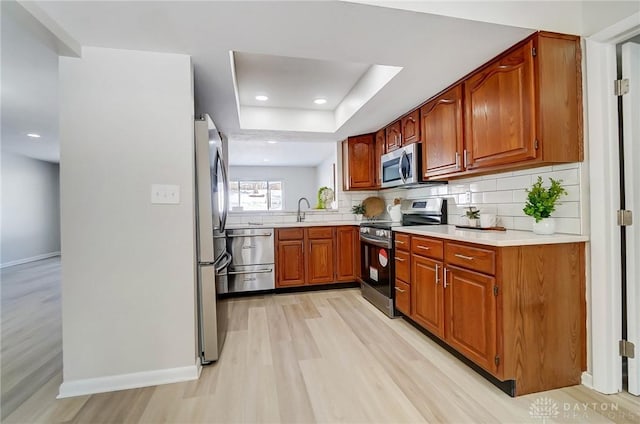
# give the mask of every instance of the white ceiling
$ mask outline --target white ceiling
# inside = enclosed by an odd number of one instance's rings
[[[21,154],[38,159],[55,162],[59,160],[58,123],[58,56],[55,37],[43,29],[37,21],[16,3],[2,1],[0,5],[1,9],[1,86],[2,121],[1,125],[2,151]],[[41,136],[38,140],[28,137],[26,133],[35,133]]]
[[[240,106],[249,106],[322,110],[334,110],[371,65],[365,64],[301,58],[296,58],[238,52],[234,52],[235,67]],[[312,101],[317,98],[323,98],[327,100],[327,104],[317,105]],[[264,94],[270,98],[266,101],[255,100],[255,95]]]
[[[68,46],[76,42],[82,45],[190,54],[194,62],[197,111],[209,113],[231,142],[275,140],[302,142],[334,142],[347,136],[376,130],[409,110],[533,31],[508,25],[572,32],[566,28],[602,28],[637,6],[638,2],[580,2],[580,8],[570,1],[546,2],[542,8],[539,2],[504,2],[468,2],[395,2],[396,6],[427,13],[336,1],[296,2],[169,1],[73,2],[39,1],[25,4],[30,10],[41,9],[36,15],[48,27],[63,31],[62,41]],[[318,60],[335,64],[315,74],[331,75],[337,66],[343,69],[335,75],[341,82],[328,84],[338,92],[359,72],[349,64],[375,64],[392,66],[402,70],[376,93],[362,101],[334,127],[339,130],[322,133],[303,126],[294,126],[295,131],[279,131],[270,125],[241,127],[230,56],[231,51],[272,56],[267,62],[280,62],[289,58]],[[49,65],[56,48],[41,35],[39,47],[28,41],[24,30],[5,21],[5,5],[2,1],[2,69],[3,145],[30,146],[18,137],[38,124],[57,138],[56,72]],[[299,92],[302,104],[317,93],[310,86],[283,94],[282,102],[291,102],[291,92]],[[280,88],[268,95],[277,100],[279,91],[290,86],[280,82]],[[32,155],[40,155],[44,144],[40,141]],[[288,64],[305,68],[304,73],[317,70],[303,64]],[[389,2],[368,2],[389,7]],[[493,21],[488,23],[460,18]],[[58,156],[49,152],[42,157]],[[245,71],[252,76],[250,67]]]

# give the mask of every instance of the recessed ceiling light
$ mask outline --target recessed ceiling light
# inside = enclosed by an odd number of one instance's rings
[[[323,98],[316,98],[314,101],[315,104],[320,105],[327,103],[327,100]]]
[[[271,159],[264,158],[263,161],[265,162],[269,162],[270,160]]]
[[[40,138],[41,136],[39,134],[33,133],[28,133],[27,136],[31,138]]]
[[[264,95],[256,95],[255,98],[256,100],[261,101],[266,101],[268,100],[268,96]]]
[[[269,144],[276,144],[277,142],[278,141],[270,140],[266,142]]]

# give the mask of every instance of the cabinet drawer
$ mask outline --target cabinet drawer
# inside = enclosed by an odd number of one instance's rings
[[[408,283],[410,282],[410,254],[407,252],[396,250],[395,255],[395,268],[396,278]]]
[[[401,281],[396,280],[395,285],[395,306],[397,310],[408,316],[412,315],[410,307],[411,303],[411,289],[409,285]]]
[[[333,238],[333,227],[316,227],[312,228],[307,228],[307,234],[309,238],[316,239],[328,239]]]
[[[413,254],[424,256],[436,259],[443,259],[443,241],[427,238],[414,236],[411,240],[411,250]]]
[[[410,247],[410,236],[406,234],[395,233],[395,248],[398,250],[402,250],[409,251]]]
[[[488,274],[495,275],[495,258],[496,254],[494,250],[448,242],[446,245],[446,255],[445,259],[448,264],[458,265],[459,266],[476,271]]]
[[[304,232],[303,228],[288,228],[284,229],[278,229],[277,234],[278,240],[300,240],[304,238]]]

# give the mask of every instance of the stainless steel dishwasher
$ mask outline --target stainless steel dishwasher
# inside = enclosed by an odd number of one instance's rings
[[[232,260],[228,268],[227,276],[228,280],[228,293],[248,292],[252,291],[271,290],[275,288],[274,262],[274,228],[251,228],[249,229],[227,229],[227,250],[232,254]]]

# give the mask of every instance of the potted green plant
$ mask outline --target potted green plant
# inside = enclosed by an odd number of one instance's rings
[[[531,189],[525,189],[528,195],[526,204],[523,210],[525,214],[534,218],[533,229],[534,234],[549,235],[555,233],[555,221],[549,216],[554,212],[557,201],[562,195],[566,195],[566,191],[562,185],[562,180],[557,180],[549,178],[551,184],[549,188],[542,187],[543,182],[542,177],[538,176],[537,181],[532,185]]]
[[[468,221],[468,225],[472,227],[477,227],[478,225],[478,220],[480,216],[480,210],[472,206],[469,206],[467,211],[465,213],[466,218],[467,217]]]
[[[360,204],[354,205],[352,207],[352,213],[356,215],[356,221],[361,221],[364,214],[365,214],[366,210],[365,205],[361,203]]]

